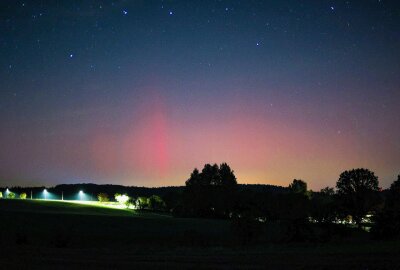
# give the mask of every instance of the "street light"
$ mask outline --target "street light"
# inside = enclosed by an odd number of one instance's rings
[[[79,199],[82,200],[84,193],[81,189],[79,192]]]
[[[46,201],[47,197],[47,193],[48,193],[47,189],[44,189],[43,194],[44,192],[44,198]]]

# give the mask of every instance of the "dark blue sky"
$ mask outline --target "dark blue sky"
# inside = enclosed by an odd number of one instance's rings
[[[398,1],[281,1],[0,1],[0,185],[27,184],[50,184],[77,182],[114,183],[151,186],[183,184],[192,169],[208,162],[229,162],[242,183],[266,183],[286,185],[294,178],[303,178],[315,189],[328,185],[333,186],[341,171],[355,167],[368,167],[380,177],[382,186],[388,186],[400,171],[400,7]]]

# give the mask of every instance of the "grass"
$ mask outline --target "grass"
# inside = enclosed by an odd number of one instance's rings
[[[133,214],[132,210],[125,209],[121,209],[96,202],[86,201],[71,201],[49,200],[2,200],[0,205],[3,211],[8,211],[13,212],[18,211],[34,213],[42,213],[65,214],[95,215],[120,216],[130,216]]]
[[[284,244],[265,243],[247,246],[233,245],[229,221],[218,220],[174,218],[165,214],[145,213],[124,209],[115,209],[95,203],[86,203],[59,201],[0,200],[0,238],[1,244],[0,261],[2,267],[37,269],[76,269],[163,268],[223,268],[227,269],[238,268],[248,269],[253,267],[276,269],[395,269],[400,266],[400,244],[396,242],[377,242],[369,240],[365,234],[345,241],[335,241],[324,244],[320,243]],[[269,226],[266,234],[275,234],[276,230]]]
[[[56,201],[32,200],[0,200],[0,207],[0,228],[4,231],[8,231],[5,241],[13,242],[12,235],[26,235],[29,245],[44,246],[52,246],[54,239],[66,238],[66,247],[100,247],[108,248],[152,245],[156,242],[165,245],[178,245],[181,238],[194,231],[200,235],[204,235],[205,239],[217,243],[222,236],[226,238],[229,231],[229,225],[226,221],[210,220],[178,219],[166,214],[150,213],[144,213],[128,209],[113,209],[99,204],[76,203]]]

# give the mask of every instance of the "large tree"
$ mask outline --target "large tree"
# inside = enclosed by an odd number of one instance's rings
[[[235,186],[237,183],[237,181],[233,171],[227,163],[222,163],[219,168],[219,176],[220,183],[218,184],[228,187]]]
[[[310,199],[312,194],[312,191],[307,190],[307,184],[305,181],[298,179],[294,179],[292,183],[290,184],[289,185],[289,190],[293,193],[300,195],[303,195]]]
[[[343,203],[344,211],[351,215],[354,221],[360,226],[361,224],[362,218],[376,206],[378,200],[377,191],[379,191],[379,186],[378,178],[373,172],[363,168],[342,172],[336,185],[337,192]]]
[[[153,195],[148,198],[148,206],[150,210],[153,210],[160,211],[165,209],[166,205],[162,198],[161,197],[156,195]]]
[[[202,184],[201,181],[202,180],[198,169],[196,167],[191,174],[189,179],[185,182],[186,186],[190,187],[191,186],[197,186]]]
[[[196,168],[192,171],[190,178],[185,182],[187,187],[194,186],[218,186],[231,187],[236,185],[237,181],[233,171],[227,163],[223,163],[219,166],[216,164],[210,165],[212,164],[205,164],[201,172]]]
[[[294,179],[292,183],[289,185],[289,189],[293,192],[295,193],[306,194],[307,192],[307,184],[306,182],[302,180]]]
[[[390,190],[394,191],[398,191],[400,194],[400,176],[399,174],[397,180],[392,183],[390,189]]]
[[[393,182],[390,188],[387,192],[385,203],[383,209],[376,215],[375,219],[375,223],[372,229],[372,233],[376,236],[380,238],[391,238],[400,237],[400,174],[397,180]]]
[[[219,185],[221,182],[221,178],[219,172],[219,168],[217,164],[212,164],[214,165],[208,164],[206,164],[202,170],[201,175],[201,183],[204,185]]]
[[[219,167],[217,164],[205,164],[201,172],[197,169],[194,169],[186,183],[184,203],[185,214],[194,216],[213,217],[227,217],[229,214],[233,206],[233,202],[237,184],[236,178],[232,169],[226,163],[222,163]]]

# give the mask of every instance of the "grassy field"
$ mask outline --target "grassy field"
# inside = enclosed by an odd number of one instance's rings
[[[400,267],[400,244],[396,242],[373,242],[363,235],[350,239],[321,244],[312,243],[300,244],[279,244],[267,243],[247,246],[235,245],[229,222],[220,220],[192,219],[174,218],[166,214],[148,213],[140,213],[133,210],[113,209],[94,204],[81,204],[56,201],[0,200],[0,237],[1,245],[0,260],[2,268],[9,267],[15,269],[130,269],[136,267],[145,268],[207,268],[211,269],[220,268],[230,269],[237,268],[301,269],[395,269]]]

